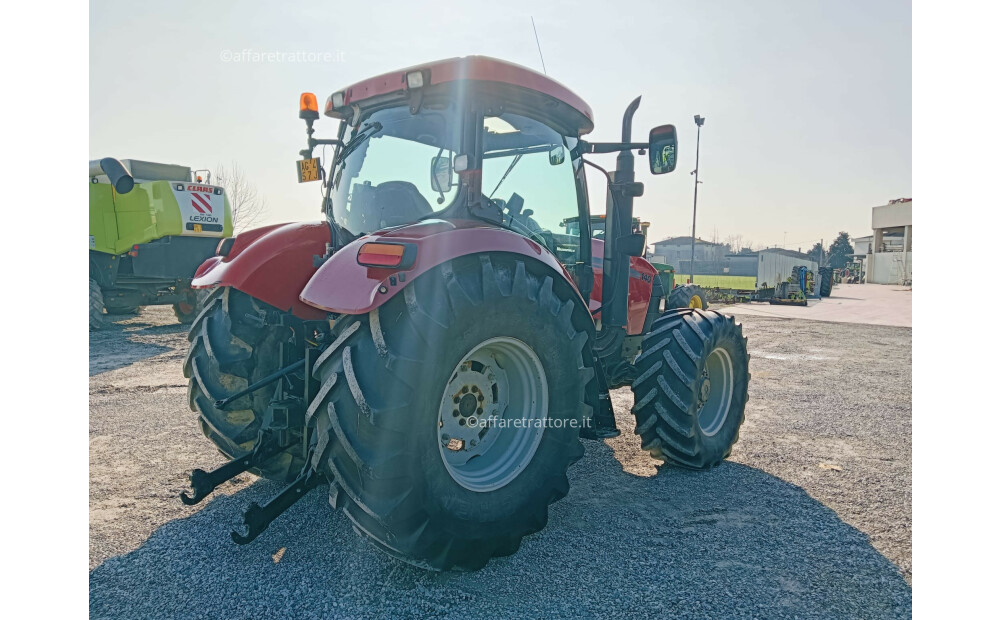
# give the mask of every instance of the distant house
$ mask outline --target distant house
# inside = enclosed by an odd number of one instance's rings
[[[669,238],[653,243],[652,262],[665,263],[675,266],[679,273],[689,273],[690,269],[691,249],[691,236]],[[730,245],[711,242],[696,237],[695,249],[696,273],[714,273],[720,269],[726,255],[730,253]]]

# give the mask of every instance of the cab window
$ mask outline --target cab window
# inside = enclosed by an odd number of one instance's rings
[[[569,152],[576,139],[568,139],[541,122],[512,113],[505,113],[498,116],[487,116],[484,120],[482,179],[482,191],[485,197],[502,211],[504,226],[545,246],[564,264],[574,264],[578,261],[580,246],[579,225],[567,227],[567,222],[579,216],[574,163]]]

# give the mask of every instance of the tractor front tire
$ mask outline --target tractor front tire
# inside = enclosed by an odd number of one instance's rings
[[[738,437],[748,396],[749,356],[742,328],[732,317],[717,312],[692,309],[667,310],[656,320],[642,342],[642,352],[636,361],[638,376],[632,385],[635,403],[632,409],[637,424],[635,433],[641,437],[643,447],[652,457],[690,469],[709,469],[728,457]]]
[[[463,257],[422,274],[395,297],[367,315],[342,317],[334,327],[335,340],[318,358],[313,375],[321,387],[306,414],[316,425],[315,466],[330,479],[330,505],[342,509],[357,531],[390,556],[428,570],[478,570],[493,557],[515,553],[523,537],[546,526],[549,505],[568,494],[567,468],[584,454],[578,433],[591,408],[585,404],[585,386],[595,375],[585,356],[589,336],[572,293],[551,275],[515,257],[500,255]]]
[[[195,320],[189,332],[190,349],[184,364],[184,376],[189,379],[188,399],[190,408],[199,414],[199,424],[204,434],[229,458],[242,457],[254,447],[274,390],[273,385],[237,399],[224,410],[215,406],[216,400],[223,399],[281,368],[280,343],[290,335],[288,328],[259,326],[246,319],[246,315],[257,316],[261,310],[267,311],[275,309],[233,288],[219,288],[205,300],[204,308]],[[304,465],[304,460],[289,450],[272,458],[250,471],[262,477],[283,481],[294,479]]]
[[[699,286],[692,284],[686,284],[675,287],[670,293],[667,300],[666,309],[692,308],[695,309],[708,309],[709,305],[707,297],[703,289]]]
[[[105,308],[102,291],[99,285],[95,279],[89,278],[89,323],[91,331],[100,329],[106,326]]]

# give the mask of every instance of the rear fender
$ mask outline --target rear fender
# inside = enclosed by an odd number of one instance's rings
[[[330,228],[325,222],[304,222],[274,225],[243,232],[236,236],[227,256],[214,256],[206,260],[197,270],[192,285],[193,289],[219,286],[232,287],[283,311],[290,311],[301,319],[323,319],[325,312],[299,301],[299,294],[316,271],[312,256],[325,254],[326,244],[331,241]]]
[[[504,253],[515,254],[545,265],[568,283],[576,296],[576,302],[581,309],[587,307],[569,273],[551,253],[535,242],[515,233],[473,221],[429,220],[400,228],[359,238],[341,249],[324,263],[306,285],[300,297],[300,301],[323,311],[354,315],[367,313],[390,300],[418,276],[439,265],[462,256],[485,253]],[[416,245],[414,263],[405,270],[360,266],[357,261],[359,249],[366,243],[380,240]]]

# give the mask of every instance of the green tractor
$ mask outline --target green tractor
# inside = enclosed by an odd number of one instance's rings
[[[708,309],[709,305],[705,291],[699,286],[692,284],[682,284],[678,285],[675,281],[675,268],[670,264],[649,262],[658,272],[664,291],[669,291],[665,299],[663,310],[669,309],[686,308]],[[606,221],[606,214],[590,216],[591,238],[603,241],[605,237]],[[635,216],[632,221],[632,234],[642,234],[645,248],[648,243],[648,230],[651,222],[644,222]],[[561,222],[567,235],[579,235],[580,222],[578,217],[570,217]]]
[[[189,323],[196,317],[199,298],[190,285],[197,267],[215,253],[220,240],[233,236],[233,219],[228,198],[222,187],[211,185],[211,172],[192,171],[189,167],[125,159],[104,158],[90,162],[89,275],[89,318],[91,331],[105,326],[109,315],[132,315],[145,305],[172,305],[179,322]]]

